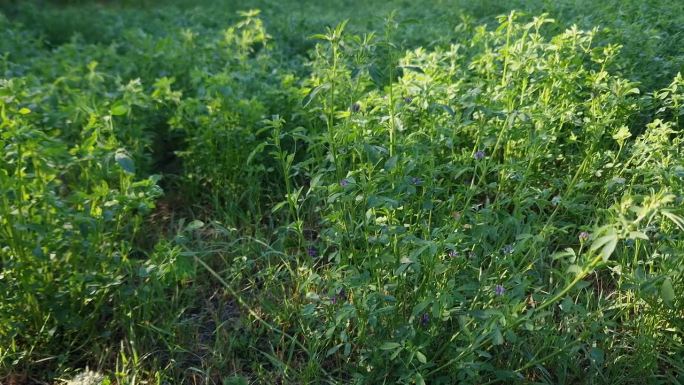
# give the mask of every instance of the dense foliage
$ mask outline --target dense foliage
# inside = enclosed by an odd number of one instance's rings
[[[87,368],[98,370],[96,382],[105,384],[390,383],[412,384],[539,383],[676,383],[684,374],[684,153],[683,3],[659,1],[489,1],[255,2],[122,2],[6,3],[0,16],[0,288],[0,382],[19,384],[67,380]]]

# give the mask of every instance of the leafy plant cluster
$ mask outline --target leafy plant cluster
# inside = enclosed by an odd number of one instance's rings
[[[354,3],[344,8],[352,22],[339,22],[339,5],[323,4],[320,18],[301,20],[275,15],[279,5],[264,3],[265,12],[242,11],[226,26],[217,22],[218,8],[176,4],[141,10],[87,5],[39,10],[32,4],[11,6],[0,23],[0,148],[0,291],[6,294],[0,304],[0,379],[12,383],[69,378],[84,368],[99,369],[102,383],[437,383],[675,383],[684,369],[681,289],[684,285],[684,164],[682,52],[674,42],[677,26],[664,21],[642,28],[659,14],[628,0],[623,7],[644,16],[612,15],[597,22],[590,15],[610,13],[605,5],[564,2],[517,5],[548,9],[528,15],[486,3],[465,4],[459,19],[435,25],[409,17],[455,11],[437,1],[433,8],[411,3],[370,28],[362,25],[364,6]],[[92,18],[119,22],[88,35],[72,34],[52,18],[65,13],[80,15],[87,9],[99,9]],[[635,50],[636,30],[663,38],[645,39],[647,49]],[[489,6],[503,16],[477,21]],[[684,11],[674,7],[673,19],[683,19]],[[609,28],[583,28],[604,22]]]

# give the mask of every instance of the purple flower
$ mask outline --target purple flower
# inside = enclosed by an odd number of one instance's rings
[[[485,158],[486,154],[485,151],[481,150],[479,150],[474,154],[474,158],[477,160],[480,160],[484,158]]]
[[[514,245],[510,244],[505,246],[502,249],[502,253],[508,255],[513,254],[514,250]]]
[[[350,183],[349,180],[345,178],[346,179],[342,179],[339,183],[341,187],[347,187],[349,184]]]
[[[411,177],[410,179],[410,183],[414,185],[418,185],[422,184],[422,180],[420,178],[416,177]]]
[[[355,113],[359,112],[361,108],[362,107],[358,104],[360,103],[353,103],[351,106],[351,111]]]
[[[309,247],[307,250],[308,255],[311,257],[316,257],[317,255],[317,250],[313,247]]]
[[[498,285],[495,286],[494,293],[498,296],[502,296],[505,292],[505,288],[501,285],[496,284]]]
[[[558,205],[561,201],[561,197],[559,196],[554,196],[551,201],[552,205],[554,206],[558,206]]]
[[[458,252],[455,250],[450,250],[448,253],[449,257],[456,257],[458,256]]]
[[[430,319],[429,315],[426,313],[425,313],[421,316],[420,320],[420,324],[424,327],[426,327],[429,325]]]
[[[588,240],[590,236],[588,232],[584,231],[579,234],[579,238],[580,242],[584,242]]]
[[[404,99],[405,103],[410,104],[413,100],[413,98],[411,97],[405,97]]]

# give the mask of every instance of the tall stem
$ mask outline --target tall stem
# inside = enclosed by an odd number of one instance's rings
[[[336,38],[331,41],[332,47],[332,73],[330,77],[331,90],[329,96],[327,124],[328,132],[328,138],[330,149],[335,167],[335,172],[338,180],[341,178],[341,172],[337,157],[337,151],[334,134],[334,121],[335,107],[334,103],[335,99],[335,94],[337,70],[337,48],[338,42]]]

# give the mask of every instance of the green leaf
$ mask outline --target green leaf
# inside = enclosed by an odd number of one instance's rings
[[[603,350],[595,347],[590,350],[590,354],[589,354],[592,361],[598,366],[599,366],[603,365],[605,358],[605,354]]]
[[[328,41],[330,40],[328,36],[324,34],[315,34],[308,37],[311,39],[323,40]]]
[[[31,113],[31,110],[25,107],[19,110],[19,114],[23,115],[27,115],[27,114]]]
[[[624,141],[632,136],[630,131],[629,130],[626,126],[622,126],[613,134],[612,138],[620,143],[624,142]]]
[[[117,151],[115,154],[115,160],[120,167],[126,172],[131,174],[135,174],[135,166],[133,161],[125,152],[121,151]]]
[[[419,362],[420,362],[424,364],[427,362],[426,356],[421,352],[420,351],[416,351],[416,356]]]
[[[419,73],[423,74],[425,73],[423,69],[421,67],[412,65],[407,65],[405,66],[400,66],[399,68],[407,69],[408,70]]]
[[[248,385],[248,380],[245,378],[241,376],[236,375],[234,376],[228,377],[224,377],[222,380],[222,385]]]
[[[441,109],[448,113],[451,117],[455,116],[455,113],[453,109],[449,106],[444,104],[438,103],[434,103],[433,106]]]
[[[401,258],[400,261],[401,264],[410,264],[415,262],[415,261],[405,256]]]
[[[639,231],[632,231],[629,233],[629,237],[632,239],[636,239],[649,240],[648,236],[644,233]]]
[[[400,25],[418,24],[420,23],[420,19],[416,18],[408,18],[400,21]]]
[[[330,356],[336,353],[343,345],[344,344],[339,344],[335,346],[334,346],[327,351],[326,353],[326,357]]]
[[[665,216],[669,219],[678,227],[683,231],[684,231],[684,218],[681,217],[667,210],[661,210],[660,213]]]
[[[308,304],[302,307],[301,314],[301,315],[306,317],[311,316],[315,313],[316,308],[316,304],[311,303],[313,304]]]
[[[258,154],[262,152],[266,145],[266,143],[262,142],[253,149],[245,162],[245,165],[249,165],[252,161],[254,157]]]
[[[414,316],[418,316],[430,303],[429,299],[425,301],[423,301],[417,304],[413,307],[412,313]],[[410,259],[409,262],[412,262]]]
[[[502,334],[499,328],[497,326],[494,330],[492,338],[492,343],[495,345],[501,345],[504,343],[504,339]]]
[[[427,250],[430,248],[431,244],[430,243],[426,243],[420,247],[412,252],[410,255],[410,260],[415,261]]]
[[[674,168],[674,175],[680,178],[684,178],[684,167],[679,165]]]
[[[662,285],[661,288],[661,296],[664,302],[668,305],[672,305],[675,299],[675,294],[671,279],[669,277],[664,280]]]
[[[122,102],[116,102],[111,108],[111,115],[116,116],[124,115],[124,114],[128,113],[129,109],[127,105]]]
[[[555,260],[567,257],[576,257],[576,254],[573,248],[567,248],[562,251],[558,252],[557,252],[551,255],[551,259]]]
[[[186,226],[185,230],[190,232],[193,231],[197,230],[203,227],[204,227],[204,222],[203,222],[199,220],[194,220],[191,222]]]
[[[381,70],[377,65],[373,64],[368,68],[369,74],[369,75],[374,83],[375,83],[378,88],[384,84],[384,75]]]
[[[330,84],[326,83],[325,83],[313,88],[305,98],[303,99],[302,104],[305,108],[307,106],[315,99],[316,95],[322,91],[330,89]]]
[[[594,241],[590,249],[590,250],[594,251],[601,248],[601,254],[605,263],[612,254],[617,244],[618,237],[613,228],[607,235],[600,237]]]
[[[617,236],[615,236],[605,244],[601,251],[601,253],[603,257],[603,261],[606,262],[612,254],[616,248],[617,242],[618,241]]]
[[[392,157],[388,159],[385,163],[384,168],[387,171],[389,171],[395,168],[397,164],[398,158],[398,156],[392,156]]]
[[[272,207],[271,212],[274,213],[275,213],[281,209],[286,205],[288,204],[288,201],[282,201]]]
[[[391,342],[384,342],[384,343],[380,345],[380,349],[383,350],[391,350],[399,348],[401,346],[399,343]]]

